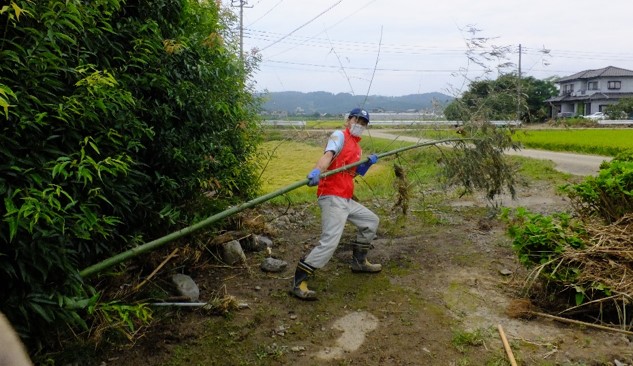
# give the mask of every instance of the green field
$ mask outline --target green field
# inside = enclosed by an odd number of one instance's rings
[[[564,151],[603,155],[608,156],[614,156],[623,151],[629,149],[633,149],[633,129],[615,128],[617,129],[562,129],[540,130],[519,130],[515,133],[513,138],[517,141],[521,142],[525,147],[555,151]]]
[[[620,128],[570,129],[528,129],[514,129],[512,133],[513,140],[522,143],[523,147],[543,150],[572,152],[610,156],[614,156],[627,149],[633,149],[633,129]],[[439,139],[456,136],[454,129],[439,129],[435,130],[425,129],[398,131],[394,133],[405,135],[435,139]]]

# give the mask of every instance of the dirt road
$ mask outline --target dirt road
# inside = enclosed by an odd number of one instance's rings
[[[611,157],[592,155],[579,154],[529,149],[522,149],[518,151],[506,151],[506,154],[545,160],[550,160],[555,163],[556,169],[562,172],[580,176],[591,175],[595,175],[598,173],[600,164],[605,160],[610,161]],[[427,140],[415,137],[400,135],[396,133],[373,130],[370,135],[377,138],[381,138],[412,142],[423,142]]]

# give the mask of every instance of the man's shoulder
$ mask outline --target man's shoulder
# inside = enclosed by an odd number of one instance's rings
[[[330,136],[330,139],[338,140],[343,141],[345,136],[344,137],[344,132],[341,130],[334,130]]]
[[[343,132],[339,130],[333,131],[329,138],[326,147],[325,151],[331,151],[335,154],[334,155],[338,154],[341,150],[345,141],[345,137]]]

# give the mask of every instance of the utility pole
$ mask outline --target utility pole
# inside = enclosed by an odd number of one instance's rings
[[[521,67],[522,47],[520,43],[518,48],[519,52],[518,63],[518,68],[517,89],[517,121],[521,120],[520,116],[521,116],[520,112],[521,90]]]
[[[240,59],[244,60],[243,59],[243,13],[244,7],[250,7],[248,6],[247,5],[247,0],[232,0],[232,6],[237,7],[235,6],[239,6],[240,9],[239,14],[239,23],[240,31],[239,35],[240,41],[239,39],[240,45]]]

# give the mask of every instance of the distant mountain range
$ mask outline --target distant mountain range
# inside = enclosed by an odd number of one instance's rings
[[[419,111],[423,110],[432,111],[445,106],[455,98],[448,95],[436,92],[419,94],[414,94],[396,97],[381,96],[375,95],[368,96],[366,102],[362,105],[365,100],[365,96],[357,96],[347,93],[335,94],[321,91],[305,93],[301,92],[288,91],[286,92],[273,92],[257,95],[264,98],[263,109],[265,113],[278,115],[282,114],[293,115],[297,114],[312,115],[316,113],[323,114],[342,114],[348,112],[353,108],[361,106],[370,112],[375,111],[394,112]]]

